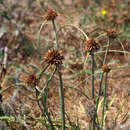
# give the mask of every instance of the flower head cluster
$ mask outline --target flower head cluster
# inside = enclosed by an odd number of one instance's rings
[[[108,30],[107,31],[107,36],[108,36],[112,39],[116,38],[117,34],[118,33],[114,30],[112,29]]]
[[[90,38],[90,39],[86,41],[86,47],[88,52],[94,51],[99,49],[100,47],[98,42],[92,38]]]
[[[43,18],[47,20],[53,20],[58,16],[56,11],[54,10],[49,9],[44,15]]]
[[[63,53],[60,49],[60,51],[57,49],[51,48],[53,49],[48,50],[48,51],[44,57],[44,61],[49,64],[53,65],[53,64],[57,66],[61,65],[62,63],[63,58],[64,60]]]
[[[106,64],[102,66],[102,69],[103,71],[108,73],[111,69],[106,65]]]
[[[24,80],[25,84],[26,82],[28,86],[33,87],[37,86],[38,82],[38,79],[36,75],[35,74],[31,74],[27,76]]]

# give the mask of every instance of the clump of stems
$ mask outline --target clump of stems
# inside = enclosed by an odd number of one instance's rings
[[[103,104],[102,117],[101,124],[101,128],[103,128],[104,117],[105,111],[106,110],[107,110],[107,87],[108,83],[107,84],[108,80],[108,74],[110,70],[110,68],[105,64],[106,65],[102,66],[102,70],[106,73],[105,77],[105,81],[104,94],[104,100]],[[105,108],[106,108],[106,109],[105,109]]]
[[[95,90],[94,83],[94,65],[95,67],[94,58],[94,52],[100,48],[100,47],[97,41],[92,38],[90,38],[90,39],[86,41],[86,47],[88,52],[90,53],[91,57],[91,67],[92,75],[91,73],[92,77],[92,81],[91,94],[93,100],[94,98],[94,88]],[[92,123],[93,130],[95,130],[95,124],[96,126],[95,121],[95,112],[94,112],[93,116],[92,120],[93,118]]]

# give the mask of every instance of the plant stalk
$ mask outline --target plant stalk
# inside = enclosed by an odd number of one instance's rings
[[[91,61],[92,68],[91,66],[92,74],[92,99],[94,99],[94,51],[92,51],[91,53],[92,63]]]
[[[38,49],[39,59],[41,59],[41,47],[40,34],[42,30],[42,29],[46,23],[48,21],[46,20],[44,21],[43,22],[40,27],[38,34]]]
[[[61,111],[62,125],[62,130],[65,130],[65,116],[64,103],[64,98],[63,85],[62,78],[62,74],[59,69],[58,72],[60,83],[60,97],[61,107]]]
[[[96,112],[98,107],[100,96],[102,85],[103,78],[104,76],[104,72],[102,72],[100,76],[100,85],[98,91],[98,97],[96,103]],[[110,39],[108,39],[107,44],[107,46],[104,58],[103,65],[106,64],[107,58],[108,53],[110,44]]]
[[[48,63],[42,70],[40,74],[39,75],[38,82],[39,84],[41,77],[42,79],[42,76],[45,71],[50,65]]]
[[[49,79],[46,84],[44,88],[44,93],[42,96],[42,97],[41,101],[44,108],[44,111],[46,115],[51,126],[52,130],[54,130],[54,127],[49,113],[47,107],[47,103],[48,93],[49,89],[47,87],[49,83],[52,79],[57,69],[58,68],[55,68]],[[43,92],[40,92],[42,93],[43,93]]]
[[[57,50],[59,48],[57,36],[57,32],[55,22],[56,21],[52,20],[53,27],[55,35],[56,45]]]
[[[95,65],[94,60],[94,51],[93,50],[89,53],[91,54],[91,58],[92,62],[91,61],[92,68],[91,66],[92,76],[92,89],[91,87],[92,91],[92,99],[94,99],[94,63]],[[93,117],[92,124],[92,130],[95,130],[95,112]]]
[[[106,72],[106,77],[105,75],[106,79],[105,77],[105,82],[104,95],[104,100],[103,104],[102,117],[101,124],[101,128],[103,128],[104,117],[106,105],[107,105],[107,88],[108,82],[107,84],[108,78],[108,72]]]

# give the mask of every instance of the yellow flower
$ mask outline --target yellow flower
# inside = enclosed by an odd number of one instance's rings
[[[106,15],[107,13],[108,12],[103,9],[101,12],[102,15]]]

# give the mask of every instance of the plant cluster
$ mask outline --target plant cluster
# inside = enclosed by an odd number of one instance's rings
[[[85,51],[84,64],[86,63],[89,56],[91,67],[89,75],[91,75],[91,87],[90,85],[91,94],[90,95],[75,87],[70,87],[71,89],[76,91],[84,96],[87,100],[86,106],[84,107],[86,115],[89,119],[89,130],[101,130],[106,128],[107,111],[108,112],[114,100],[108,101],[108,84],[109,75],[114,68],[110,67],[108,60],[108,53],[111,51],[109,46],[113,46],[114,41],[118,39],[118,31],[110,28],[110,29],[103,30],[102,34],[98,33],[102,36],[100,37],[105,37],[106,48],[103,54],[101,66],[99,69],[100,70],[99,74],[100,78],[98,89],[96,89],[95,84],[96,80],[95,75],[97,74],[95,65],[97,58],[96,56],[103,47],[97,37],[91,37],[85,33],[84,29],[79,27],[72,24],[68,24],[62,25],[58,30],[56,21],[59,14],[54,10],[50,9],[45,12],[42,18],[43,18],[43,22],[40,27],[38,34],[38,45],[37,49],[33,49],[38,52],[39,57],[39,61],[42,67],[39,69],[40,67],[34,64],[29,65],[37,71],[33,72],[28,72],[25,68],[18,64],[12,62],[7,65],[10,66],[15,66],[22,71],[28,75],[23,77],[23,81],[19,81],[19,74],[14,78],[10,77],[6,78],[7,60],[7,48],[5,47],[0,48],[2,51],[1,58],[2,56],[2,68],[0,74],[0,119],[4,121],[8,127],[12,126],[11,121],[14,122],[18,120],[19,123],[22,124],[22,128],[29,129],[27,125],[26,121],[39,122],[41,123],[44,129],[56,130],[60,129],[64,130],[66,129],[79,130],[80,126],[74,122],[72,122],[66,111],[67,104],[65,104],[64,80],[63,79],[64,72],[63,71],[64,62],[66,62],[65,56],[63,48],[60,48],[59,41],[59,35],[62,29],[69,27],[75,28],[78,31],[83,35],[85,39],[83,43],[85,47]],[[3,92],[9,90],[10,88],[3,89],[2,83],[4,79],[8,80],[12,79],[16,82],[12,86],[16,86],[16,90],[13,96],[13,99],[19,91],[19,87],[21,87],[25,90],[36,95],[33,97],[26,96],[31,100],[37,103],[39,113],[41,114],[41,118],[27,116],[31,111],[27,104],[21,106],[21,112],[18,117],[12,115],[8,117],[1,104],[3,103]],[[59,95],[60,112],[61,116],[58,120],[53,119],[49,110],[48,102],[49,98],[49,91],[52,89],[50,84],[55,78],[57,75],[58,83],[57,89],[59,89]],[[43,57],[40,49],[42,48],[41,41],[41,33],[43,29],[48,22],[50,22],[53,28],[55,40],[55,44],[47,50]],[[130,95],[130,91],[126,96],[122,105],[116,115],[114,122],[116,124],[119,116]],[[103,11],[103,15],[107,15],[107,12]],[[95,0],[96,3],[101,3],[97,0]],[[14,111],[15,114],[17,115],[17,111]],[[46,73],[50,71],[50,74]],[[47,78],[44,78],[45,74]],[[97,90],[97,94],[95,94],[96,90]],[[99,114],[99,110],[102,112]],[[122,52],[125,54],[125,51]],[[80,68],[83,69],[83,67]],[[12,110],[7,110],[10,111]]]

